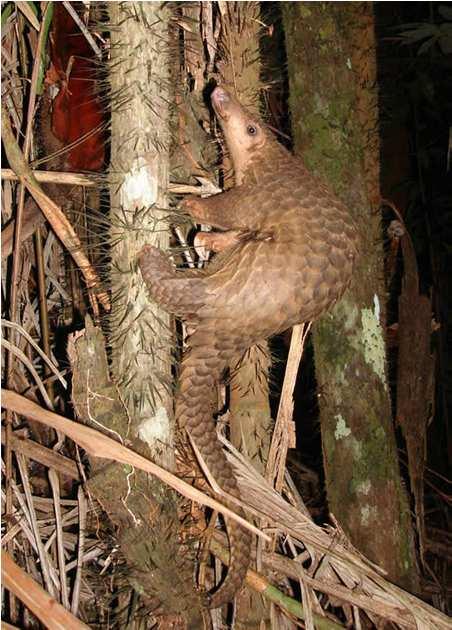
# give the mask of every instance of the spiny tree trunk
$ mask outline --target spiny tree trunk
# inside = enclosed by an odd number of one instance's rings
[[[385,296],[383,282],[383,257],[379,211],[379,154],[374,33],[371,3],[284,3],[283,10],[287,48],[293,133],[296,147],[313,170],[324,176],[353,213],[362,238],[361,255],[352,287],[341,302],[315,326],[314,339],[317,382],[321,393],[319,401],[327,490],[330,509],[357,548],[387,571],[392,580],[412,590],[416,589],[417,573],[408,501],[400,476],[386,369],[385,340]]]
[[[150,301],[136,263],[137,254],[146,242],[166,249],[169,244],[169,231],[165,220],[169,165],[169,103],[172,97],[169,82],[170,55],[168,26],[171,14],[167,4],[157,2],[109,3],[112,54],[111,67],[112,118],[111,175],[116,180],[111,189],[111,256],[112,312],[110,322],[110,334],[112,371],[129,416],[128,436],[140,439],[140,450],[154,461],[169,469],[174,467],[174,426],[171,381],[171,355],[173,347],[169,316]],[[130,490],[127,499],[119,538],[136,575],[136,588],[156,598],[153,602],[165,612],[179,613],[192,622],[200,623],[198,596],[194,593],[192,563],[182,556],[178,541],[179,525],[176,496],[157,480],[136,472],[129,476]]]

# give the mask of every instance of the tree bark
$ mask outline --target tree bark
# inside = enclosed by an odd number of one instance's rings
[[[168,4],[157,2],[115,2],[108,5],[111,24],[111,79],[112,113],[111,176],[114,181],[111,189],[111,264],[112,311],[110,321],[111,368],[129,419],[124,438],[133,440],[134,448],[167,469],[174,469],[174,421],[172,399],[171,357],[174,347],[170,317],[149,299],[136,262],[137,254],[147,242],[165,249],[169,247],[169,232],[167,223],[170,133],[170,56],[168,27],[171,15]],[[200,602],[193,585],[193,562],[189,554],[184,558],[179,542],[179,523],[176,495],[159,481],[134,471],[122,471],[122,477],[127,479],[128,487],[121,518],[115,521],[120,525],[119,539],[131,565],[135,588],[147,597],[158,612],[180,614],[189,622],[201,625]],[[110,478],[104,477],[113,494],[115,485]]]
[[[400,476],[386,369],[385,338],[385,301],[379,203],[379,153],[375,47],[372,3],[308,3],[284,3],[283,10],[287,51],[293,135],[296,148],[311,169],[324,177],[352,212],[361,235],[361,253],[352,286],[340,303],[320,320],[313,330],[317,381],[321,395],[319,400],[326,483],[330,510],[358,549],[387,571],[392,580],[410,590],[416,590],[418,582],[412,528],[407,497]]]

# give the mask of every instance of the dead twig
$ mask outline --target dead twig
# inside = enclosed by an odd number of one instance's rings
[[[95,176],[69,172],[57,171],[47,171],[33,170],[33,175],[39,183],[53,183],[61,185],[71,185],[89,187],[94,187],[99,185],[99,175]],[[1,179],[7,181],[17,181],[21,178],[11,169],[3,168],[1,170]]]
[[[258,536],[270,541],[270,537],[225,506],[178,478],[174,475],[127,448],[110,438],[91,428],[75,422],[47,410],[24,397],[12,391],[2,389],[2,406],[5,408],[53,428],[69,437],[92,455],[99,458],[109,459],[138,468],[155,476],[188,498],[192,500],[217,510],[235,520]]]
[[[25,457],[19,454],[17,457],[17,461],[21,477],[27,504],[28,512],[30,519],[30,526],[32,527],[35,541],[38,552],[43,576],[47,592],[53,597],[55,597],[55,591],[54,584],[51,573],[51,564],[48,554],[45,549],[40,535],[37,517],[32,497],[32,493],[28,476],[27,465]]]
[[[82,570],[84,559],[86,522],[87,516],[87,505],[83,487],[80,485],[78,489],[78,496],[79,523],[78,530],[78,551],[76,565],[77,569],[73,589],[71,607],[71,612],[75,615],[77,615],[80,599],[80,593]]]
[[[97,298],[107,312],[111,309],[108,294],[101,287],[100,279],[87,257],[80,241],[72,225],[67,219],[61,210],[44,192],[28,166],[14,138],[7,112],[3,113],[3,133],[5,149],[9,162],[13,169],[27,188],[53,228],[82,272],[89,290],[95,290]]]
[[[55,515],[55,526],[57,549],[57,553],[60,587],[61,597],[61,601],[65,608],[69,610],[69,600],[68,587],[66,577],[64,548],[63,533],[62,518],[60,500],[60,488],[58,475],[55,470],[49,469],[48,475],[53,494],[53,500]]]
[[[277,417],[268,459],[266,476],[275,486],[276,491],[280,492],[283,485],[287,454],[288,448],[295,448],[295,430],[292,418],[294,405],[293,396],[299,366],[305,343],[311,324],[298,325],[293,327],[290,347]]]
[[[66,381],[47,354],[41,350],[41,349],[38,345],[29,334],[25,331],[23,327],[16,323],[3,319],[1,321],[1,325],[7,327],[14,328],[30,343],[46,364],[51,371],[61,383],[66,390],[67,386],[67,382]]]
[[[33,460],[40,463],[45,466],[54,468],[58,472],[72,479],[79,480],[80,474],[76,464],[70,459],[32,440],[16,435],[16,432],[13,432],[11,438],[11,447],[13,451],[20,453]],[[3,444],[5,441],[5,429],[2,428],[1,439]]]

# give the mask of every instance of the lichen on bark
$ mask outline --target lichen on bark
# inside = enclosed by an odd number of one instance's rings
[[[294,145],[311,169],[325,178],[352,213],[360,234],[360,256],[351,288],[339,304],[320,320],[314,328],[314,341],[316,373],[320,394],[319,402],[325,472],[329,507],[355,546],[387,571],[392,580],[414,591],[417,585],[417,572],[412,529],[407,498],[400,475],[386,372],[384,329],[385,319],[381,230],[378,208],[379,192],[379,168],[378,121],[372,4],[358,2],[349,4],[319,3],[284,3],[283,12],[288,60],[290,99]]]

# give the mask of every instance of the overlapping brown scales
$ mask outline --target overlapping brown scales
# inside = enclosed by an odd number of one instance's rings
[[[255,343],[297,324],[317,318],[339,299],[349,284],[357,252],[357,235],[348,211],[323,183],[309,173],[302,161],[294,157],[264,131],[257,149],[248,146],[246,170],[240,173],[241,185],[225,193],[204,199],[188,198],[183,207],[195,220],[228,230],[241,230],[245,239],[219,255],[212,267],[201,277],[185,277],[173,269],[167,258],[158,250],[147,246],[140,255],[140,266],[151,295],[168,310],[184,318],[195,332],[189,340],[189,350],[183,360],[176,409],[179,424],[187,430],[211,473],[223,489],[232,495],[239,496],[236,480],[217,439],[212,414],[215,409],[217,383],[232,360]],[[251,539],[248,532],[230,521],[228,528],[231,552],[230,568],[224,583],[212,597],[212,608],[230,600],[240,587],[249,563]],[[224,112],[230,98],[232,116],[244,118],[244,129],[249,128],[249,114],[223,89],[221,104]]]
[[[198,329],[191,339],[191,347],[183,359],[180,376],[179,389],[176,406],[176,416],[180,427],[185,429],[196,445],[207,467],[220,487],[230,495],[239,497],[238,487],[231,466],[227,460],[216,434],[216,428],[211,415],[216,411],[217,395],[217,384],[231,359],[231,350],[225,346],[221,347],[217,339],[213,339],[207,330]],[[249,532],[240,528],[233,522],[226,519],[231,551],[230,566],[236,567],[234,571],[229,571],[220,589],[211,597],[210,606],[215,608],[232,599],[242,584],[249,564],[251,537]],[[221,497],[216,498],[244,517],[242,510]]]

